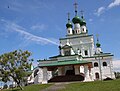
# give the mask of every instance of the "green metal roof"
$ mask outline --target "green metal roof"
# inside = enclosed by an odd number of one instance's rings
[[[79,60],[68,60],[64,61],[59,61],[48,63],[40,64],[39,67],[48,67],[55,66],[59,66],[72,65],[83,64],[90,63],[92,63],[87,61],[81,60],[83,61]]]
[[[68,22],[66,25],[67,28],[72,28],[72,26],[73,28],[72,23]]]
[[[74,23],[79,23],[80,24],[81,23],[81,19],[77,16],[75,16],[72,20],[73,23],[76,24]]]

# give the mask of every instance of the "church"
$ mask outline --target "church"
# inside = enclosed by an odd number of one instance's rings
[[[97,40],[96,44],[94,38],[93,34],[88,34],[88,31],[86,22],[82,12],[81,16],[78,16],[77,11],[77,3],[75,3],[75,16],[70,21],[70,15],[68,12],[68,21],[66,25],[66,29],[67,33],[65,37],[59,39],[59,55],[58,55],[51,57],[47,60],[40,60],[38,66],[33,71],[32,75],[29,77],[28,78],[28,83],[32,83],[37,84],[39,83],[46,84],[50,82],[61,82],[80,81],[84,82],[88,81],[103,80],[108,78],[115,79],[115,75],[114,74],[112,60],[113,62],[113,57],[114,55],[110,53],[104,53],[101,48],[101,43],[100,45],[99,40],[97,36]]]

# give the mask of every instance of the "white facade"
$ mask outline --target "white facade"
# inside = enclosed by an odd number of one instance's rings
[[[114,56],[110,53],[103,53],[99,43],[99,41],[97,41],[96,47],[95,45],[93,35],[89,35],[88,32],[86,25],[86,23],[82,15],[82,18],[77,17],[77,12],[76,15],[73,19],[74,26],[72,29],[72,23],[70,23],[70,19],[68,18],[69,21],[68,22],[66,25],[67,29],[67,34],[65,38],[60,38],[59,53],[61,53],[57,56],[51,57],[50,60],[43,60],[41,61],[36,69],[34,69],[33,73],[29,79],[30,80],[35,83],[35,84],[40,83],[46,84],[50,79],[57,75],[58,76],[65,76],[69,74],[74,75],[80,75],[84,77],[84,80],[82,81],[87,81],[102,80],[108,78],[115,79],[115,76],[113,70],[112,57]],[[70,71],[74,73],[69,73]]]

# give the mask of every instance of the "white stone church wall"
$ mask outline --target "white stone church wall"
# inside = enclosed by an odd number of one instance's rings
[[[105,58],[105,61],[104,59],[100,59],[101,65],[100,63],[101,67],[102,79],[106,79],[108,77],[115,79],[114,73],[112,69],[114,68],[112,68],[112,64],[110,64],[110,63],[112,59],[113,58]],[[99,73],[99,78],[100,76],[100,70],[99,65],[99,61],[93,60],[92,62],[93,66],[92,71],[93,71],[94,79],[97,79],[95,77],[95,73]],[[94,63],[97,62],[98,63],[98,67],[94,67]],[[107,66],[103,66],[103,62],[106,62],[107,64]]]
[[[82,53],[82,56],[85,56],[83,57],[88,56],[89,57],[93,55],[94,53],[94,45],[93,36],[89,36],[87,37],[81,37],[73,38],[69,39],[69,40],[69,44],[72,46],[73,50],[75,53],[76,54],[77,54],[77,50],[80,49]],[[61,42],[62,47],[63,46],[67,44],[68,40],[68,39],[63,39],[65,40],[60,40]],[[88,55],[85,55],[84,51],[87,50],[88,51]]]

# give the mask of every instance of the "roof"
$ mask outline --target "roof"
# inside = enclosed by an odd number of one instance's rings
[[[68,22],[66,25],[67,28],[72,28],[73,27],[71,22]]]
[[[50,60],[52,58],[62,57],[64,57],[68,56],[66,57],[71,56],[75,56],[79,54],[75,54],[73,55],[67,55],[61,56],[63,55],[58,55],[50,57],[49,56]]]
[[[73,65],[81,64],[85,64],[92,63],[87,61],[81,60],[83,61],[79,60],[67,60],[65,61],[59,61],[48,63],[40,64],[39,67],[47,67],[56,66],[60,66]]]
[[[71,46],[67,45],[66,45],[62,47],[62,49],[71,48],[73,48]]]
[[[80,25],[81,21],[81,18],[80,20],[79,16],[75,16],[72,20],[73,23],[76,24],[74,23],[79,23]]]
[[[78,35],[80,36],[75,36],[67,38],[69,37],[67,37],[58,39],[61,40],[70,39],[77,38],[90,37],[94,35],[86,35],[82,36]]]
[[[100,54],[96,54],[93,56],[87,57],[83,57],[83,59],[86,58],[92,58],[99,57],[103,57],[114,56],[113,54],[109,53],[102,53]],[[58,55],[57,56],[49,57],[51,58],[64,57],[66,56]],[[75,56],[79,54],[74,54],[76,55],[67,55],[70,56]]]

